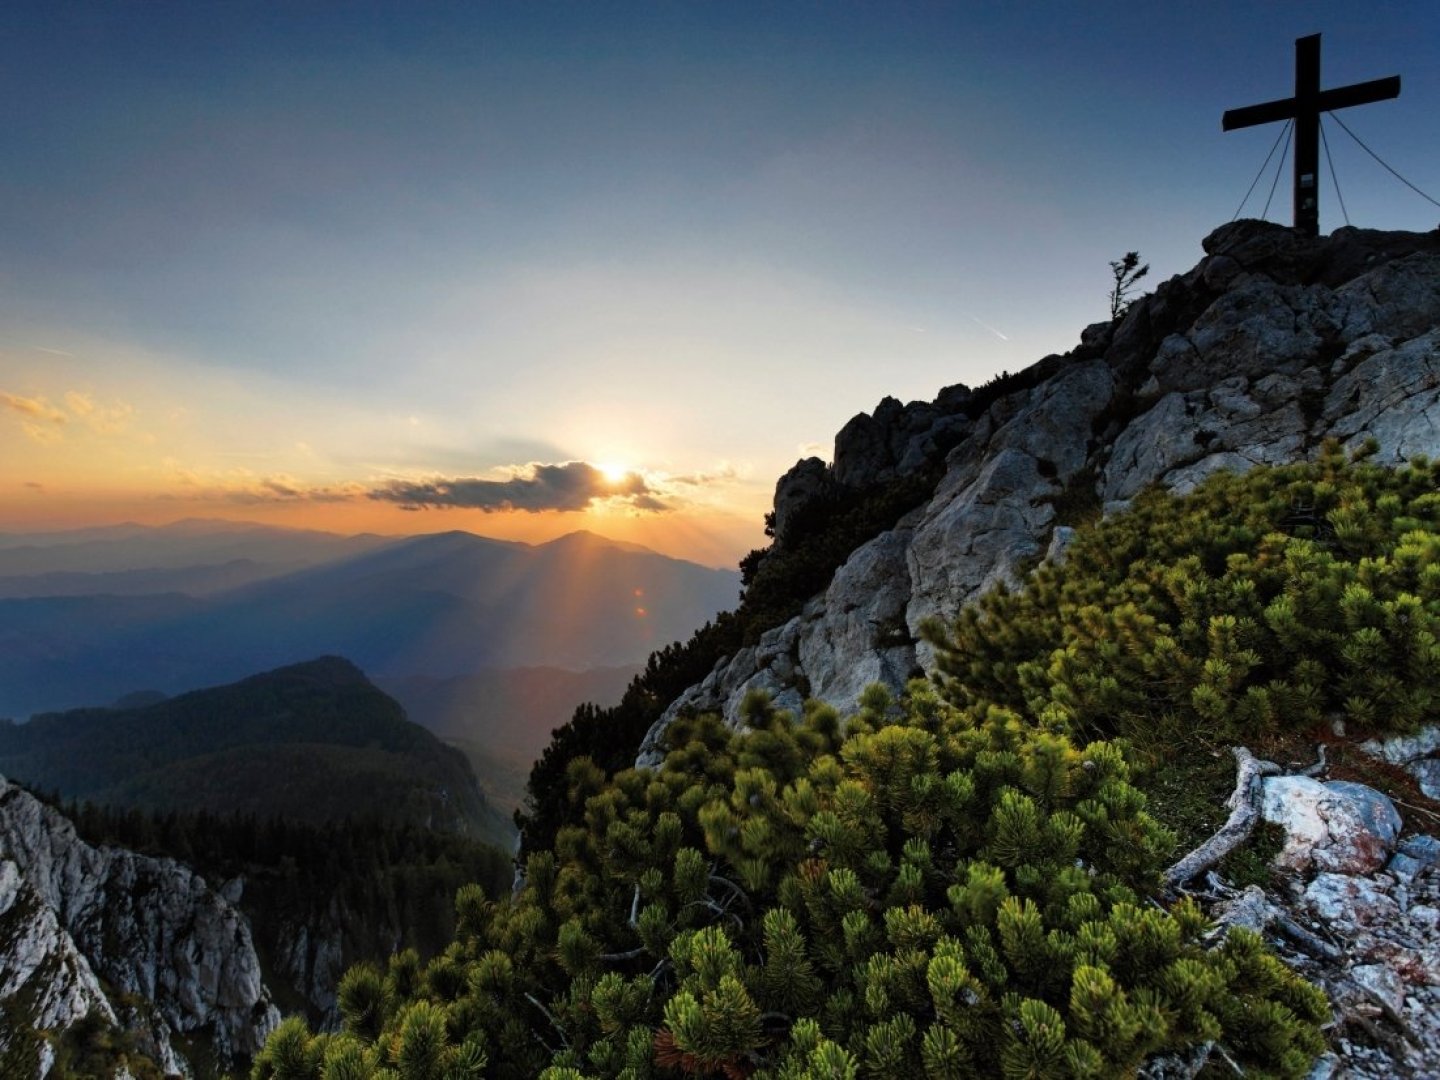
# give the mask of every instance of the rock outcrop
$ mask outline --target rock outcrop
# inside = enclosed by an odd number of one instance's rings
[[[1363,875],[1379,868],[1386,862],[1403,825],[1394,804],[1381,793],[1363,785],[1342,781],[1323,782],[1306,776],[1276,776],[1264,781],[1263,815],[1265,819],[1284,828],[1288,841],[1275,860],[1278,866],[1297,871],[1315,870]]]
[[[662,730],[683,710],[716,711],[739,725],[744,694],[762,688],[788,708],[810,696],[852,710],[858,688],[877,680],[898,688],[911,676],[929,671],[932,657],[917,638],[926,617],[950,618],[997,583],[1015,583],[1046,551],[1060,552],[1075,508],[1117,510],[1150,484],[1185,493],[1214,471],[1301,460],[1330,438],[1352,447],[1374,437],[1382,460],[1401,462],[1416,454],[1440,455],[1440,231],[1420,235],[1344,229],[1317,240],[1265,222],[1240,220],[1207,236],[1201,263],[1134,303],[1120,323],[1087,327],[1077,348],[975,391],[951,386],[930,403],[883,401],[873,414],[853,418],[836,437],[833,465],[803,460],[777,484],[774,529],[779,547],[812,498],[935,473],[940,477],[931,495],[891,529],[858,548],[800,615],[729,658],[676,700],[646,736],[636,764],[657,764]]]
[[[255,1054],[280,1018],[265,987],[246,918],[190,870],[170,859],[154,859],[125,850],[86,844],[64,816],[0,777],[0,1004],[23,1009],[32,1028],[58,1034],[95,1011],[108,1023],[129,1029],[166,1072],[180,1072],[181,1063],[170,1046],[170,1033],[208,1039],[222,1062]],[[135,1010],[134,999],[150,1003],[148,1009]]]

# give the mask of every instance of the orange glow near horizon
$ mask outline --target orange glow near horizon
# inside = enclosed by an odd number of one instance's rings
[[[221,498],[198,498],[108,491],[99,488],[50,490],[40,486],[11,485],[0,497],[0,532],[45,532],[126,523],[157,526],[195,517],[349,534],[414,535],[461,530],[496,539],[541,544],[583,529],[617,541],[639,544],[666,555],[731,570],[748,550],[763,545],[763,506],[730,508],[695,507],[662,513],[641,513],[599,505],[582,512],[484,511],[464,509],[405,510],[393,504],[361,497],[328,503],[303,500],[241,503]]]
[[[339,407],[321,398],[299,399],[273,379],[250,379],[119,350],[104,349],[105,367],[0,346],[0,358],[10,369],[0,387],[0,532],[54,531],[126,523],[162,525],[189,518],[209,518],[349,534],[411,535],[460,530],[504,540],[541,544],[580,529],[705,565],[732,568],[747,551],[761,544],[773,461],[734,465],[704,448],[667,445],[646,427],[647,440],[624,432],[624,413],[615,409],[601,418],[574,411],[536,418],[541,430],[559,430],[584,453],[553,448],[543,440],[463,453],[464,433],[437,431],[422,417]],[[96,371],[123,371],[129,376],[104,385]]]

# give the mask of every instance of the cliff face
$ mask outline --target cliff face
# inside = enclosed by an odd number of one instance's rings
[[[1120,322],[1088,327],[1076,349],[976,391],[951,386],[930,403],[882,402],[873,415],[856,416],[836,437],[833,465],[811,458],[799,463],[776,484],[776,545],[809,502],[836,490],[859,490],[935,470],[942,476],[929,500],[857,550],[799,615],[729,658],[674,702],[645,738],[636,764],[657,765],[659,735],[682,710],[717,711],[738,726],[742,699],[751,689],[767,690],[782,708],[797,708],[808,695],[848,711],[863,687],[876,680],[896,687],[930,669],[931,656],[917,634],[926,617],[950,618],[997,583],[1017,584],[1025,565],[1064,548],[1070,515],[1118,509],[1151,483],[1183,493],[1214,471],[1301,460],[1330,438],[1352,447],[1376,438],[1381,460],[1400,462],[1415,454],[1440,455],[1440,235],[1343,230],[1313,241],[1281,226],[1241,220],[1206,237],[1202,262],[1135,303]]]
[[[110,1024],[131,1030],[141,1049],[167,1072],[180,1072],[181,1063],[170,1045],[170,1033],[209,1038],[222,1061],[255,1054],[280,1019],[262,979],[247,920],[230,903],[208,888],[204,880],[176,862],[83,843],[66,817],[0,778],[0,1004],[21,1014],[16,1020],[57,1036],[93,1012]],[[135,998],[149,1003],[149,1008],[133,1006]]]

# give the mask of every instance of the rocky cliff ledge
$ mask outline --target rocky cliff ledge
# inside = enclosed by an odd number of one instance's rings
[[[1064,548],[1068,516],[1119,508],[1149,484],[1184,492],[1214,471],[1302,460],[1329,438],[1354,446],[1373,436],[1384,460],[1400,462],[1417,453],[1440,457],[1440,231],[1420,235],[1345,229],[1311,240],[1281,225],[1240,220],[1207,236],[1201,263],[1133,304],[1122,320],[1086,328],[1076,349],[982,388],[948,387],[932,403],[883,401],[874,414],[857,416],[836,436],[833,462],[802,460],[776,484],[774,526],[778,547],[811,500],[931,473],[940,477],[932,495],[891,529],[860,547],[797,616],[729,658],[675,701],[646,737],[636,764],[659,764],[659,735],[681,711],[717,711],[737,726],[745,693],[764,689],[783,707],[796,709],[807,695],[852,711],[859,691],[875,680],[898,688],[932,661],[917,632],[927,616],[950,617],[999,582],[1016,583],[1027,564]]]
[[[153,859],[125,850],[87,845],[64,816],[0,777],[0,1005],[36,1030],[56,1036],[94,1012],[110,1025],[130,1029],[142,1050],[168,1073],[181,1072],[182,1063],[170,1044],[171,1033],[208,1038],[222,1062],[256,1053],[280,1018],[266,991],[246,918],[189,869],[169,859]],[[39,1075],[48,1072],[48,1053],[40,1049]]]

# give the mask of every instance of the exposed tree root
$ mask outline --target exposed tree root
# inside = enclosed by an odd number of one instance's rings
[[[1279,774],[1281,769],[1272,762],[1259,760],[1244,746],[1231,748],[1237,762],[1237,779],[1235,788],[1227,802],[1231,812],[1226,822],[1212,836],[1165,871],[1163,879],[1165,891],[1171,895],[1177,894],[1186,882],[1218,863],[1223,857],[1247,840],[1260,816],[1263,776]]]

